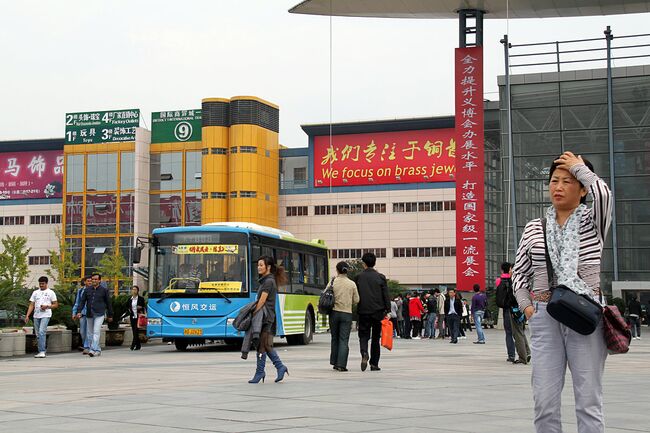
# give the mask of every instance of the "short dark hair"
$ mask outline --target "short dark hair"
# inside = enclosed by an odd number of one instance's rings
[[[139,294],[139,287],[137,285],[133,285],[132,288],[135,288]]]
[[[90,275],[86,275],[83,279],[84,281],[90,279],[92,279],[92,276]]]
[[[41,282],[48,283],[49,280],[48,279],[46,276],[41,276],[40,278],[39,276],[38,282],[41,283]]]
[[[433,290],[434,294],[436,293],[440,293],[440,290],[437,288]]]
[[[363,263],[368,267],[374,267],[376,263],[376,255],[370,252],[366,252],[368,253],[363,254],[362,259]]]
[[[559,164],[553,162],[550,167],[549,170],[549,176],[548,180],[550,184],[552,176],[554,172],[558,167]],[[583,157],[582,158],[585,166],[591,171],[595,173],[595,171],[592,163],[587,159]],[[586,201],[586,196],[582,197],[581,198],[580,203],[585,205]],[[581,188],[585,186],[580,182]]]
[[[97,272],[95,272],[91,274],[91,277],[98,276],[101,281],[101,274]]]
[[[501,264],[501,269],[503,273],[509,273],[512,266],[512,264],[506,261]]]
[[[448,294],[450,291],[456,291],[456,289],[454,288],[448,288],[447,290]]]
[[[338,273],[341,274],[347,274],[349,270],[350,266],[347,262],[343,261],[341,261],[337,263],[336,268]]]
[[[478,284],[474,284],[473,287],[473,291],[475,292],[479,292],[480,290],[480,285]]]

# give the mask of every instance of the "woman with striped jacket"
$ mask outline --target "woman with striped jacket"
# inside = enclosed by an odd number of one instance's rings
[[[537,433],[561,433],[561,397],[567,364],[572,374],[578,433],[605,432],[602,405],[602,378],[607,351],[601,322],[594,333],[585,336],[574,331],[552,318],[545,309],[550,295],[545,256],[544,234],[541,219],[534,219],[527,224],[519,245],[514,268],[513,285],[519,307],[529,321],[531,332],[532,364],[532,382],[534,402],[534,422]],[[545,217],[547,246],[554,272],[553,285],[563,284],[580,294],[586,294],[600,301],[600,269],[603,247],[611,220],[612,200],[610,189],[593,171],[593,167],[587,160],[565,151],[550,167],[549,182],[549,193],[552,205],[547,209]],[[593,201],[590,208],[586,206],[586,198],[590,193]]]

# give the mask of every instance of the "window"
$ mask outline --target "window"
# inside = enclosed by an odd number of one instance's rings
[[[400,248],[393,248],[393,258],[410,257],[454,257],[456,254],[456,248],[454,247],[404,247]]]
[[[210,148],[210,152],[211,154],[215,154],[226,155],[227,153],[227,149],[225,148]]]
[[[257,194],[256,191],[240,191],[240,197],[243,198],[256,198]]]
[[[217,199],[226,199],[227,197],[227,193],[223,192],[211,192],[210,194],[210,198]],[[206,195],[208,194],[206,193],[205,193]],[[207,197],[208,196],[204,197],[207,198]]]
[[[294,167],[293,172],[293,177],[294,181],[298,180],[299,181],[306,181],[307,179],[307,171],[306,167]]]
[[[119,212],[120,222],[120,231],[122,234],[127,233],[134,233],[134,195],[131,193],[123,193],[120,197],[120,208]]]
[[[230,148],[230,153],[233,154],[237,153],[237,147],[235,146],[231,147]]]
[[[108,153],[104,154],[87,154],[86,186],[87,191],[111,191],[117,189],[117,153]]]
[[[242,153],[247,153],[256,154],[257,152],[257,147],[251,146],[240,146],[239,150],[241,154]]]
[[[0,225],[8,226],[9,225],[24,225],[25,220],[24,216],[7,216],[3,217],[0,217]]]
[[[201,153],[194,151],[189,151],[185,153],[185,174],[186,178],[185,183],[186,189],[201,189],[202,166],[201,157]]]
[[[432,202],[429,201],[425,202],[407,202],[393,203],[393,213],[410,212],[434,212],[446,210],[455,210],[455,201],[440,201]]]
[[[83,192],[84,155],[68,155],[65,169],[66,181],[66,188],[67,192]]]
[[[88,194],[86,197],[86,234],[115,234],[116,230],[117,214],[117,197],[113,194]]]
[[[201,223],[201,193],[197,192],[187,192],[185,196],[185,219],[184,224],[185,226],[200,225]]]
[[[230,198],[237,198],[238,194],[237,191],[231,191],[230,194]]]
[[[314,207],[315,213],[315,215],[329,215],[336,214],[338,213],[338,209],[336,205],[320,205]]]
[[[123,190],[130,190],[134,189],[134,173],[135,169],[134,152],[121,152],[120,173],[120,188]]]
[[[308,206],[288,206],[286,209],[286,216],[307,216],[308,214]]]
[[[30,216],[30,224],[61,224],[61,215],[38,215],[36,216]]]
[[[369,252],[374,254],[378,258],[386,258],[386,248],[367,248],[365,249],[336,249],[330,250],[332,259],[360,259],[364,254]]]
[[[50,265],[50,256],[29,256],[28,259],[28,264],[31,265]]]

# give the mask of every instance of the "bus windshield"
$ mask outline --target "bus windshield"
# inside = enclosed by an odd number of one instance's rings
[[[189,233],[162,234],[158,239],[155,251],[156,256],[153,293],[203,293],[240,294],[248,292],[247,236],[237,233],[202,233],[193,235]]]

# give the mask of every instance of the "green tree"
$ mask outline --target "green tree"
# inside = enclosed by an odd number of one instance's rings
[[[9,281],[11,286],[16,290],[24,287],[26,278],[29,274],[28,263],[28,255],[32,248],[26,248],[27,238],[23,236],[11,236],[7,235],[1,242],[4,250],[0,254],[0,280]]]
[[[58,250],[48,250],[50,258],[51,267],[46,270],[46,274],[55,281],[55,282],[52,288],[58,292],[62,292],[67,290],[71,290],[70,280],[75,277],[79,268],[79,264],[75,262],[71,253],[67,252],[71,250],[71,245],[62,239],[61,233],[58,229],[55,233],[58,242],[57,245],[59,246]]]
[[[113,251],[104,253],[97,266],[96,269],[102,276],[103,280],[107,281],[107,287],[113,287],[114,295],[117,295],[119,290],[119,285],[121,282],[131,284],[132,278],[125,275],[123,271],[127,264],[125,259],[122,255],[119,248],[116,243],[113,249]]]

